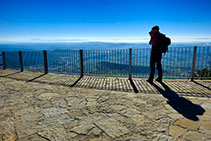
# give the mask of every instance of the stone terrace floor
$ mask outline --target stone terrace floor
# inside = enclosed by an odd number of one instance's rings
[[[192,141],[211,140],[211,81],[203,81],[189,82],[186,80],[164,80],[163,84],[156,83],[153,85],[146,83],[144,79],[135,79],[129,80],[125,78],[119,78],[97,77],[85,76],[81,78],[76,76],[57,74],[45,74],[34,72],[20,72],[12,70],[0,70],[0,141],[5,140],[31,140],[35,141],[44,140],[53,140],[57,141],[74,140],[100,140],[104,141],[115,140],[132,140],[136,141],[149,140],[175,140],[182,141],[190,140]]]

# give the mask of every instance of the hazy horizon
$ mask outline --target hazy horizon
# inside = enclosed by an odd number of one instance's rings
[[[5,51],[29,51],[48,50],[77,50],[81,49],[88,50],[96,50],[115,49],[127,49],[131,48],[135,49],[140,48],[151,48],[151,46],[147,43],[120,43],[102,42],[60,42],[48,43],[44,42],[40,43],[36,42],[37,43],[0,43],[0,52]],[[172,43],[169,47],[169,48],[176,47],[184,47],[203,46],[211,46],[211,42],[201,42],[195,43],[191,42],[193,43]]]
[[[26,40],[0,40],[0,43],[76,43],[93,42],[111,43],[147,43],[149,42],[149,38],[140,38],[136,37],[138,38],[112,38],[114,39],[108,38],[97,39],[91,38],[82,38],[66,39],[68,38],[60,39],[45,39],[37,38]],[[207,43],[211,42],[211,38],[199,37],[200,38],[189,38],[185,37],[175,38],[170,37],[172,43]]]

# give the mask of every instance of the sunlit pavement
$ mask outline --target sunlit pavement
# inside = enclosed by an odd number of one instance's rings
[[[91,76],[85,76],[83,77],[58,74],[46,74],[34,72],[20,72],[12,70],[0,70],[0,140],[79,140],[198,140],[211,139],[211,85],[211,81],[204,81],[190,82],[187,80],[164,80],[163,84],[156,83],[150,86],[144,79],[133,79],[132,82],[126,78],[114,78]]]

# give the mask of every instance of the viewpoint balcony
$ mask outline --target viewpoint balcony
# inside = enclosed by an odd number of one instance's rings
[[[101,50],[95,51],[91,50],[69,51],[3,52],[1,56],[2,58],[0,74],[0,140],[84,140],[192,140],[207,140],[211,139],[211,103],[211,85],[210,74],[211,51],[210,47],[195,47],[193,48],[173,48],[165,55],[163,55],[163,64],[164,76],[163,83],[156,82],[152,85],[146,82],[149,72],[149,49],[109,50]]]

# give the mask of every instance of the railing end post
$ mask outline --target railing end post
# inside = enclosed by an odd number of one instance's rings
[[[84,50],[80,49],[80,77],[83,77],[83,70],[84,72],[83,67],[83,51]]]
[[[194,81],[195,65],[196,58],[197,46],[194,46],[193,54],[193,58],[192,65],[191,77],[190,81]]]
[[[43,50],[43,54],[44,64],[44,73],[47,74],[48,73],[48,69],[47,56],[47,51],[45,50]]]
[[[19,53],[19,61],[20,67],[20,71],[23,72],[23,66],[22,53],[21,51],[17,52]]]
[[[5,52],[2,52],[2,56],[3,66],[3,70],[6,70],[6,61]]]
[[[132,77],[132,48],[129,48],[129,79],[133,78]]]

